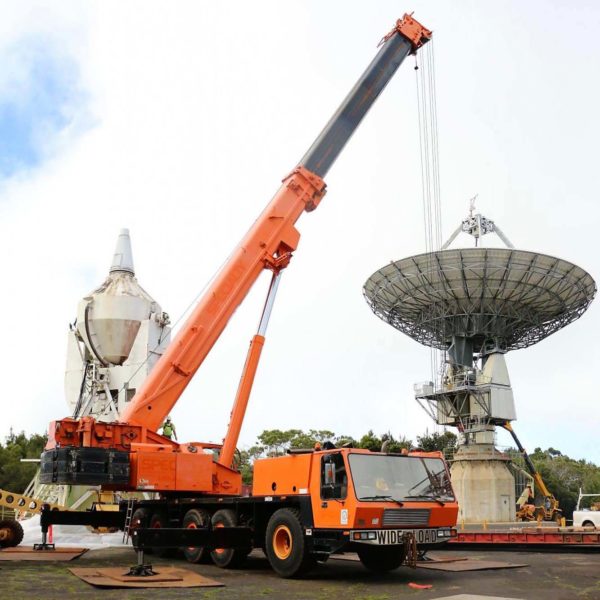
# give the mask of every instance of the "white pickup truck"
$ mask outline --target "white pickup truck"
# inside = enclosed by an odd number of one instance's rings
[[[583,509],[574,511],[573,516],[573,526],[581,526],[588,527],[593,526],[596,528],[600,529],[600,510]]]
[[[593,504],[591,509],[580,509],[581,499],[584,497],[600,497],[600,494],[582,494],[580,489],[578,502],[575,510],[573,513],[573,526],[594,527],[600,530],[600,503]]]

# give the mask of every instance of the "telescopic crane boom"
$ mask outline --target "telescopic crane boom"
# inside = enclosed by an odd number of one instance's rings
[[[234,251],[187,321],[137,392],[117,424],[99,423],[89,416],[79,420],[65,419],[51,423],[47,450],[42,457],[42,479],[47,482],[100,484],[139,489],[164,489],[206,491],[237,494],[240,489],[240,477],[231,465],[252,383],[264,341],[264,332],[281,272],[289,263],[301,237],[295,225],[301,214],[316,209],[327,190],[323,179],[362,120],[405,58],[429,40],[432,33],[409,15],[405,15],[382,41],[380,50],[323,130],[292,172],[284,178],[281,187]],[[266,268],[274,274],[260,328],[251,345],[218,464],[206,464],[204,449],[214,447],[210,444],[177,444],[155,433],[179,398],[259,276]],[[186,474],[201,467],[201,462],[210,472],[204,482],[199,483]],[[177,474],[169,480],[158,473],[172,468]]]

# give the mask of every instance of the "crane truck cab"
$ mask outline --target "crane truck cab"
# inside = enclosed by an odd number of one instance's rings
[[[427,453],[391,454],[351,448],[293,451],[286,456],[256,460],[254,467],[253,498],[264,498],[265,551],[274,570],[281,576],[293,576],[306,569],[316,560],[326,560],[331,554],[347,551],[356,552],[364,566],[371,570],[381,572],[393,569],[410,560],[416,549],[423,551],[448,542],[455,533],[458,506],[452,488],[447,466],[440,452]]]

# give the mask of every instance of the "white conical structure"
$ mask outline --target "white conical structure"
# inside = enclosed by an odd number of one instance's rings
[[[123,271],[135,275],[129,230],[125,228],[120,230],[111,266],[109,272]]]
[[[120,413],[162,354],[170,338],[169,319],[158,304],[139,284],[135,276],[129,229],[120,229],[108,276],[102,285],[81,300],[78,306],[77,321],[69,333],[69,345],[67,355],[66,388],[67,401],[76,416],[91,415],[100,420],[110,421],[118,419]]]
[[[104,366],[113,365],[122,365],[128,358],[143,320],[157,314],[157,304],[135,279],[129,229],[122,229],[119,234],[108,277],[100,287],[95,290],[79,304],[78,317],[78,332],[90,351]]]

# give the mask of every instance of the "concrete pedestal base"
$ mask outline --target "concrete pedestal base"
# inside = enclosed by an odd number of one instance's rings
[[[516,506],[514,478],[507,465],[509,459],[504,455],[500,453],[490,444],[473,444],[466,446],[461,446],[456,453],[451,468],[451,477],[453,486],[459,505],[459,512],[458,521],[466,523],[481,523],[485,521],[492,523],[514,521]]]

